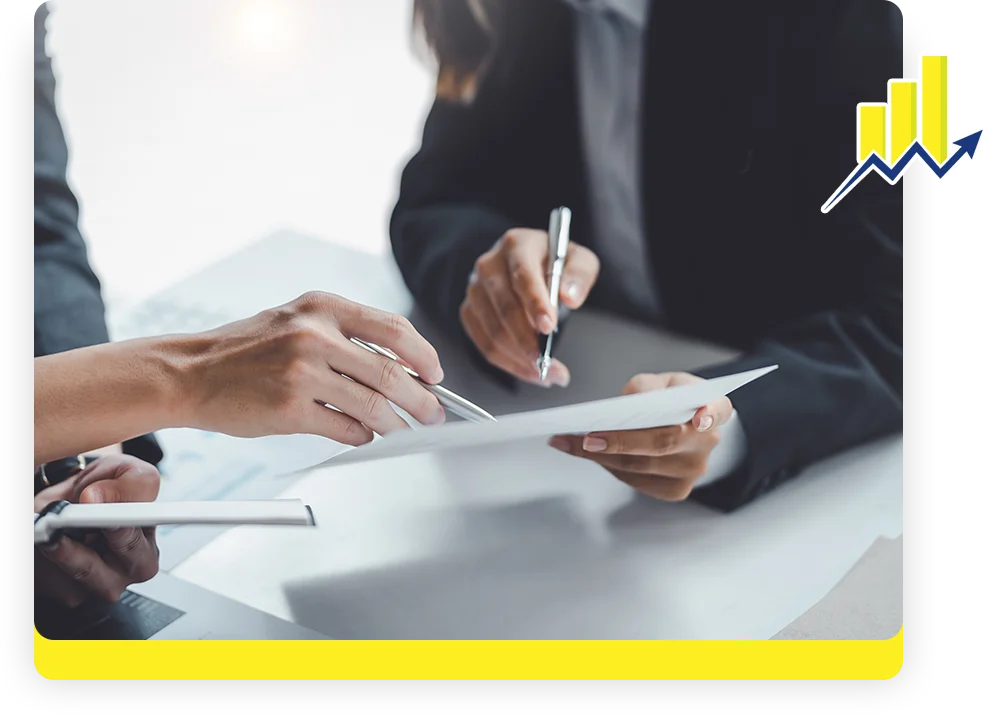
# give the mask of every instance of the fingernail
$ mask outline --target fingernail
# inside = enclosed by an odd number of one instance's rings
[[[712,427],[713,423],[713,418],[710,414],[706,414],[701,417],[700,422],[698,427],[698,431],[703,432],[708,430]]]
[[[548,443],[550,446],[566,453],[571,453],[572,449],[568,439],[560,436],[553,436]]]
[[[444,423],[446,418],[445,410],[440,405],[433,413],[429,423],[433,425],[438,425]]]
[[[568,386],[570,382],[570,375],[566,372],[562,372],[558,373],[553,373],[553,376],[551,380],[551,383],[564,388]]]
[[[435,383],[438,383],[444,380],[444,371],[440,365],[434,375],[435,377]]]
[[[570,300],[575,301],[579,300],[580,295],[580,291],[579,286],[575,283],[570,283],[565,289],[565,294]]]
[[[553,328],[553,322],[550,316],[545,313],[543,313],[538,316],[537,321],[539,330],[544,334],[548,334],[552,332]]]
[[[607,441],[600,437],[588,436],[584,438],[583,445],[584,450],[591,452],[603,452],[607,447]]]

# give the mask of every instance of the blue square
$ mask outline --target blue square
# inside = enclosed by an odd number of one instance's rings
[[[984,216],[984,169],[968,166],[955,174],[951,183],[939,184],[939,207],[942,211],[944,216]]]

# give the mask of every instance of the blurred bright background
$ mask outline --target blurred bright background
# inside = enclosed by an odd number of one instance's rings
[[[290,228],[377,255],[388,251],[387,224],[402,166],[419,144],[421,126],[433,92],[432,70],[412,49],[411,0],[362,1],[352,0],[54,0],[49,3],[48,44],[58,82],[57,101],[70,149],[69,182],[81,202],[81,226],[109,306],[129,305],[279,228]]]

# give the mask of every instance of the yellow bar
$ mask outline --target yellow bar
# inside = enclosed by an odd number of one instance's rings
[[[892,163],[898,160],[917,138],[917,82],[900,80],[893,80],[890,87],[891,127],[891,148],[890,159]]]
[[[947,56],[923,56],[922,63],[922,144],[941,166],[946,160],[948,142],[947,135]]]
[[[953,57],[952,93],[953,97],[953,134],[962,129],[977,129],[977,122],[984,118],[984,59],[982,55],[970,57]]]
[[[858,109],[858,153],[859,161],[863,161],[873,152],[882,158],[886,158],[886,112],[887,106],[883,104],[859,104]]]

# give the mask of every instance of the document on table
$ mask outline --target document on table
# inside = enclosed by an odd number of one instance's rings
[[[902,626],[903,544],[901,535],[893,539],[879,537],[835,587],[823,598],[772,638],[780,640],[886,639],[895,636]]]
[[[583,434],[594,431],[630,430],[675,425],[689,421],[697,409],[773,371],[777,365],[666,389],[547,409],[509,415],[484,423],[459,422],[392,433],[364,446],[353,448],[304,470],[362,462],[420,453],[489,445],[558,434]]]

